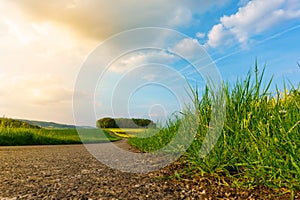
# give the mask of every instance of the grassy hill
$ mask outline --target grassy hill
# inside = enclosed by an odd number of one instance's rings
[[[4,118],[0,118],[0,127],[16,128],[20,128],[35,129],[40,129],[41,127],[37,125],[32,124],[24,121],[14,119]]]
[[[20,119],[20,121],[36,126],[37,126],[48,129],[74,129],[77,127],[74,125],[61,124],[53,122],[38,121],[32,120]],[[84,126],[80,126],[77,128],[85,129],[89,129],[94,127]]]

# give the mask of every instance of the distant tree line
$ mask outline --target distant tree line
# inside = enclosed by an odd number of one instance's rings
[[[96,124],[98,128],[143,128],[154,127],[156,126],[154,122],[148,119],[124,118],[111,118],[107,117],[105,118],[99,119]]]
[[[11,128],[21,128],[36,129],[40,129],[41,127],[34,125],[18,120],[7,118],[0,118],[0,127]]]

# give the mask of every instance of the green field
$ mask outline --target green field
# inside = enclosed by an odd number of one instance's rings
[[[199,151],[208,129],[211,112],[211,98],[213,95],[207,89],[200,100],[198,91],[192,90],[191,95],[194,103],[194,107],[198,113],[200,123],[195,137],[192,144],[184,155],[180,159],[181,167],[175,171],[176,177],[182,177],[191,179],[195,176],[212,176],[222,183],[237,187],[252,188],[258,186],[262,186],[272,188],[282,192],[289,192],[293,195],[296,191],[300,191],[300,94],[299,88],[291,86],[289,90],[277,91],[275,95],[269,93],[270,80],[263,88],[263,72],[259,73],[256,65],[255,73],[253,79],[253,74],[249,73],[245,80],[239,80],[231,88],[228,84],[224,84],[223,89],[226,100],[226,113],[225,122],[219,140],[212,150],[209,155],[204,158],[199,158]],[[158,150],[170,142],[176,134],[181,122],[179,115],[177,120],[170,121],[167,126],[154,136],[147,138],[129,138],[129,143],[134,146],[147,152]],[[188,115],[194,109],[185,109],[184,116]]]
[[[99,129],[82,129],[81,134],[81,139],[79,136],[76,129],[38,129],[18,128],[4,127],[0,127],[0,146],[23,145],[46,145],[69,144],[81,144],[82,142],[87,143],[98,143],[119,140],[121,138],[111,136],[111,135],[104,131],[100,133]]]

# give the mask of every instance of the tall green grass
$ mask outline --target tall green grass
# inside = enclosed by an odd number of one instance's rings
[[[287,188],[292,192],[300,189],[300,92],[299,88],[292,87],[289,91],[285,87],[282,92],[277,90],[276,94],[270,94],[269,89],[272,79],[263,87],[264,68],[260,74],[256,63],[254,75],[250,71],[244,80],[239,80],[231,87],[227,82],[223,86],[224,97],[226,98],[226,115],[224,124],[220,138],[210,153],[204,158],[199,157],[199,151],[206,135],[208,129],[212,111],[212,99],[214,95],[207,89],[202,96],[201,101],[197,91],[192,91],[195,109],[198,111],[199,125],[197,133],[192,144],[180,160],[182,164],[181,175],[193,176],[209,174],[227,181],[232,185],[240,187],[254,187],[260,185],[272,188]],[[180,124],[180,119],[172,122],[164,129],[154,136],[149,138],[133,138],[128,140],[132,145],[146,151],[153,151],[162,147],[172,140],[177,131]]]
[[[105,132],[100,132],[99,129],[88,129],[81,131],[81,139],[79,136],[76,129],[34,129],[20,128],[0,127],[0,146],[25,145],[46,145],[69,144],[74,144],[91,143],[95,143],[113,141],[119,140],[121,138],[114,137]]]

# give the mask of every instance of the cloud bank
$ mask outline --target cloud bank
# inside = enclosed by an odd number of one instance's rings
[[[224,45],[229,45],[237,42],[243,45],[247,44],[247,43],[251,37],[259,34],[280,23],[291,19],[300,18],[300,2],[296,0],[254,0],[249,2],[244,6],[239,8],[237,12],[229,16],[226,15],[220,18],[220,23],[215,25],[211,29],[208,34],[208,40],[205,45],[208,47],[212,47],[215,48]],[[242,6],[245,2],[241,2]]]
[[[214,6],[221,6],[228,2],[227,0],[218,0],[214,1],[202,0],[198,1],[176,0],[153,0],[149,1],[131,0],[108,1],[96,0],[71,0],[49,1],[21,0],[14,3],[27,15],[30,16],[32,20],[45,21],[53,21],[64,26],[72,28],[75,32],[87,37],[102,39],[124,30],[140,27],[149,27],[149,26],[174,28],[180,26],[187,26],[193,19],[193,15],[203,13]]]

